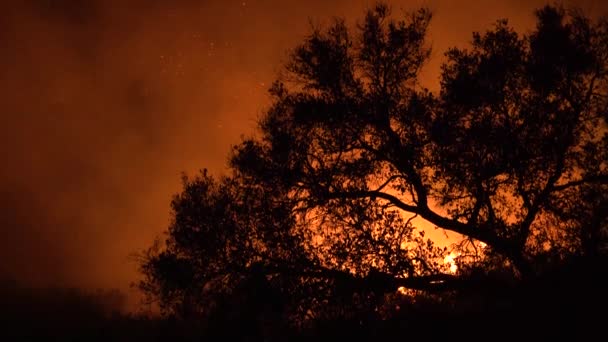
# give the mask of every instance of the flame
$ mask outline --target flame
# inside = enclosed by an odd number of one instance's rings
[[[444,259],[444,264],[449,265],[449,269],[450,273],[454,274],[457,272],[458,268],[458,267],[455,260],[461,254],[455,254],[454,252],[450,252]]]

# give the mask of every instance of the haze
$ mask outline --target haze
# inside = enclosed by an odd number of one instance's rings
[[[254,134],[255,121],[267,104],[266,91],[293,47],[309,32],[310,23],[325,23],[333,16],[344,16],[352,22],[375,2],[356,0],[248,1],[74,0],[29,0],[5,3],[0,14],[0,40],[3,48],[0,57],[0,89],[3,111],[0,117],[0,155],[4,164],[0,171],[2,234],[0,241],[0,278],[11,279],[28,286],[63,286],[128,289],[129,283],[137,279],[136,265],[130,255],[147,247],[168,227],[170,197],[180,190],[180,173],[193,173],[205,167],[218,174],[224,170],[230,145],[238,143],[240,136]],[[507,18],[520,33],[531,29],[533,9],[543,5],[543,1],[495,1],[490,8],[487,1],[390,1],[395,14],[424,5],[435,11],[429,38],[434,56],[422,77],[430,88],[437,88],[440,60],[447,47],[467,44],[473,31],[489,28],[498,18]],[[591,16],[605,14],[608,6],[598,1],[579,1],[575,3]]]

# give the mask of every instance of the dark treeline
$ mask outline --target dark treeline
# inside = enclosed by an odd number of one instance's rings
[[[169,319],[161,318],[149,311],[130,313],[126,311],[126,295],[118,290],[98,290],[92,291],[75,288],[48,287],[38,288],[23,286],[14,281],[5,280],[0,283],[0,327],[0,338],[4,341],[174,341],[191,340],[201,335],[201,326],[193,323],[184,323]]]
[[[164,317],[148,313],[128,314],[121,310],[122,295],[115,291],[88,292],[74,289],[34,289],[18,288],[10,283],[3,285],[0,294],[2,330],[0,336],[4,341],[49,340],[74,341],[211,341],[230,339],[244,341],[307,341],[330,338],[349,340],[376,340],[384,338],[423,338],[429,340],[449,339],[486,340],[504,340],[518,338],[562,338],[568,336],[583,340],[595,338],[604,331],[604,311],[608,302],[605,290],[608,285],[606,272],[595,269],[582,270],[575,264],[571,270],[563,270],[524,286],[473,289],[469,292],[435,297],[426,295],[418,296],[394,296],[383,309],[389,318],[380,318],[376,313],[364,312],[343,314],[320,320],[298,329],[288,326],[281,318],[268,319],[267,313],[260,313],[258,304],[248,308],[243,302],[229,304],[208,320],[181,318],[169,315]]]

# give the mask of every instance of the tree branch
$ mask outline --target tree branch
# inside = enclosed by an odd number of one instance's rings
[[[578,186],[583,185],[587,183],[591,183],[608,184],[608,175],[595,175],[593,176],[586,177],[584,178],[579,180],[573,181],[559,185],[555,185],[553,188],[554,191],[561,191],[569,188]]]
[[[351,192],[342,192],[329,194],[328,199],[347,199],[370,198],[380,198],[388,201],[398,208],[404,211],[419,215],[419,216],[441,228],[474,238],[493,246],[500,250],[502,248],[495,237],[489,234],[478,225],[474,225],[466,224],[456,220],[446,218],[436,213],[426,206],[421,204],[415,205],[410,205],[405,203],[395,196],[390,194],[378,191],[353,191]]]
[[[300,276],[339,280],[344,280],[350,282],[356,287],[376,290],[386,293],[398,291],[399,287],[404,287],[409,289],[436,292],[458,289],[464,280],[454,275],[440,273],[432,275],[404,278],[396,277],[384,272],[371,272],[365,276],[357,276],[345,271],[331,269],[321,266],[317,266],[310,269],[297,269],[288,267],[274,266],[263,266],[260,268],[256,268],[257,271],[262,270],[266,275],[275,274],[300,277]]]

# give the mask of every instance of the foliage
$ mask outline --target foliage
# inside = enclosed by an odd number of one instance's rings
[[[213,315],[213,308],[241,306],[238,313],[223,313],[231,317],[270,317],[302,324],[310,317],[381,315],[381,309],[401,287],[430,293],[459,290],[494,282],[512,281],[537,276],[573,258],[605,255],[607,222],[608,142],[607,125],[608,20],[591,21],[580,13],[549,6],[536,11],[537,27],[531,34],[519,35],[502,19],[486,33],[475,33],[469,48],[448,50],[442,71],[440,92],[432,92],[419,84],[418,75],[431,53],[424,39],[432,14],[421,9],[398,20],[392,19],[387,5],[378,5],[367,13],[354,35],[340,19],[326,29],[316,29],[294,51],[283,78],[271,86],[272,105],[260,120],[259,137],[246,139],[234,148],[230,157],[231,175],[216,180],[205,172],[191,180],[184,178],[184,190],[171,202],[174,216],[165,241],[148,252],[141,265],[145,278],[139,286],[168,313],[182,315]],[[449,250],[437,247],[411,224],[414,216],[461,236],[460,253],[468,256],[482,244],[487,247],[453,275],[442,261]]]

